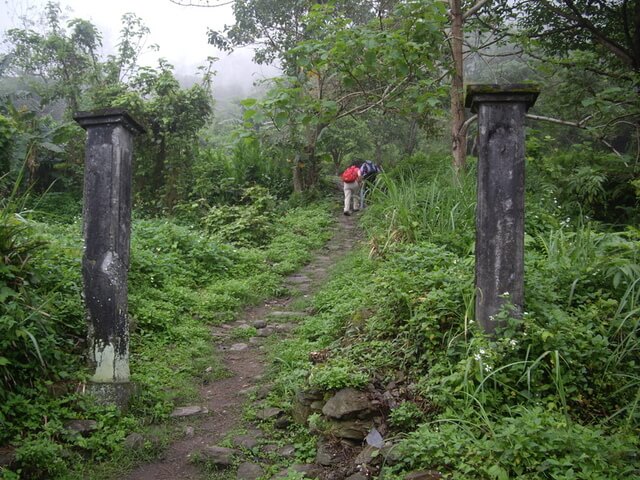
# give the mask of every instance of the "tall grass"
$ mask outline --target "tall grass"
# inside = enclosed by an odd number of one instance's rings
[[[446,159],[428,159],[423,167],[400,168],[387,174],[380,175],[371,196],[370,209],[363,223],[369,234],[376,239],[376,248],[384,250],[393,243],[402,242],[438,241],[446,243],[463,253],[467,253],[472,245],[474,236],[475,185],[474,172],[461,172],[456,174],[446,162]]]

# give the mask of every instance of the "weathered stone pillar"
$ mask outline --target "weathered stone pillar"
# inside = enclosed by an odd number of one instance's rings
[[[84,300],[88,324],[89,355],[91,367],[94,371],[89,388],[101,402],[126,406],[130,395],[129,349],[128,292],[127,278],[130,252],[132,162],[133,135],[145,131],[124,110],[111,109],[91,112],[79,112],[73,117],[87,132],[84,184],[84,208],[83,212],[84,252],[82,263]]]
[[[495,316],[506,302],[513,305],[512,316],[520,316],[524,300],[524,198],[525,190],[524,121],[527,110],[534,104],[539,92],[538,86],[528,85],[469,85],[467,89],[466,106],[478,115],[478,157],[476,227],[476,319],[486,332],[493,333],[497,325]]]

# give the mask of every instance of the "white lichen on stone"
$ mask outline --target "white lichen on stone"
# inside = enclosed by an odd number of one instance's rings
[[[94,343],[94,357],[96,370],[92,378],[93,382],[101,383],[128,382],[130,377],[128,349],[125,355],[117,354],[113,345],[100,342]]]

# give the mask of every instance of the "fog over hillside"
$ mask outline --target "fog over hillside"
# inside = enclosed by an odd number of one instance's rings
[[[252,60],[253,52],[249,49],[240,49],[229,55],[223,55],[214,63],[213,67],[216,73],[213,80],[213,96],[217,101],[250,97],[260,90],[259,85],[256,91],[256,84],[280,74],[280,70],[274,66],[268,65],[257,65]],[[196,66],[176,65],[176,77],[184,87],[188,87],[199,81],[201,77],[196,73]]]
[[[188,86],[198,81],[198,67],[206,65],[208,57],[219,57],[214,66],[216,73],[213,83],[213,96],[220,102],[251,96],[254,83],[278,75],[279,71],[276,67],[256,65],[252,60],[253,52],[251,48],[239,49],[229,54],[217,50],[207,43],[207,29],[223,30],[225,25],[232,24],[234,20],[230,4],[217,8],[197,9],[178,6],[167,0],[112,0],[105,2],[78,0],[59,0],[65,19],[80,18],[91,21],[102,33],[102,47],[98,53],[104,58],[116,50],[120,31],[122,27],[121,18],[124,13],[131,12],[140,17],[150,32],[139,60],[140,64],[155,67],[159,58],[164,58],[175,67],[175,74],[183,86]],[[29,28],[40,32],[46,0],[0,0],[0,54],[8,49],[3,42],[5,31],[11,28]],[[157,44],[158,49],[148,48]]]

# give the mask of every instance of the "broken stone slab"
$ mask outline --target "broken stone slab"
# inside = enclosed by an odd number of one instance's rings
[[[255,393],[256,393],[256,398],[261,400],[266,398],[271,392],[273,388],[273,384],[267,383],[269,384],[264,384],[259,387],[258,388]],[[255,380],[257,381],[259,380],[256,376]]]
[[[257,386],[251,386],[238,391],[238,395],[245,396],[254,394],[257,392],[258,388]]]
[[[89,420],[78,419],[74,420],[69,420],[64,422],[64,428],[70,432],[83,436],[87,436],[93,431],[97,429],[97,422],[94,420]]]
[[[279,447],[277,445],[271,444],[266,444],[268,445],[263,445],[261,448],[262,452],[266,454],[277,454],[278,452]]]
[[[292,417],[295,423],[305,426],[309,417],[312,413],[320,413],[324,405],[323,392],[319,390],[300,390],[296,391],[292,407]]]
[[[260,438],[264,437],[264,432],[259,428],[252,424],[251,424],[249,428],[247,430],[247,435],[253,436],[255,438]]]
[[[260,420],[266,420],[275,419],[285,413],[282,409],[274,407],[267,407],[256,412],[256,418]]]
[[[278,324],[274,326],[275,330],[279,332],[283,332],[287,333],[293,330],[297,326],[294,324],[289,323],[285,323],[283,324]]]
[[[224,467],[232,465],[234,456],[240,453],[236,450],[215,445],[210,445],[204,447],[197,451],[198,457],[200,460],[218,466],[222,466]]]
[[[295,399],[300,403],[306,405],[311,405],[313,401],[324,400],[324,391],[317,389],[312,389],[300,390],[300,389],[295,392]]]
[[[244,343],[237,343],[232,345],[229,347],[229,351],[243,351],[249,348],[248,344]]]
[[[301,425],[306,425],[309,417],[314,411],[307,405],[301,404],[303,403],[294,402],[292,406],[291,412],[293,420],[296,424]]]
[[[352,388],[345,388],[340,390],[332,397],[327,401],[322,410],[323,414],[330,418],[339,419],[356,416],[362,413],[367,413],[373,410],[368,394]]]
[[[339,463],[339,459],[334,452],[332,447],[327,443],[320,440],[317,445],[317,452],[315,462],[320,465],[327,466],[331,466],[335,464]]]
[[[278,429],[283,430],[287,428],[291,425],[292,421],[290,417],[284,416],[279,416],[281,417],[277,418],[274,424],[274,428]]]
[[[198,406],[188,406],[184,407],[179,407],[175,409],[170,415],[170,417],[177,418],[182,417],[186,417],[195,415],[206,414],[208,413],[208,409],[206,407]]]
[[[311,279],[305,275],[301,275],[299,274],[297,275],[292,275],[286,278],[286,281],[296,284],[310,283]]]
[[[239,480],[255,480],[265,474],[261,466],[257,464],[249,462],[243,462],[238,468],[236,478]]]
[[[130,433],[124,440],[124,445],[125,449],[129,450],[138,451],[144,449],[145,440],[144,436],[138,433]]]
[[[327,419],[327,430],[334,436],[340,438],[360,441],[363,440],[374,425],[373,420],[362,420],[358,419],[352,420],[333,420]]]
[[[266,328],[261,328],[257,330],[256,335],[259,337],[267,337],[271,335],[275,332],[275,329],[271,327],[264,327]]]
[[[232,442],[234,446],[247,449],[252,449],[258,445],[258,441],[256,437],[251,435],[240,435],[233,438]]]
[[[291,458],[295,456],[296,448],[292,445],[286,445],[276,450],[277,454],[285,458]]]
[[[265,320],[259,319],[254,321],[253,322],[253,327],[257,329],[263,328],[267,326],[267,322]]]

